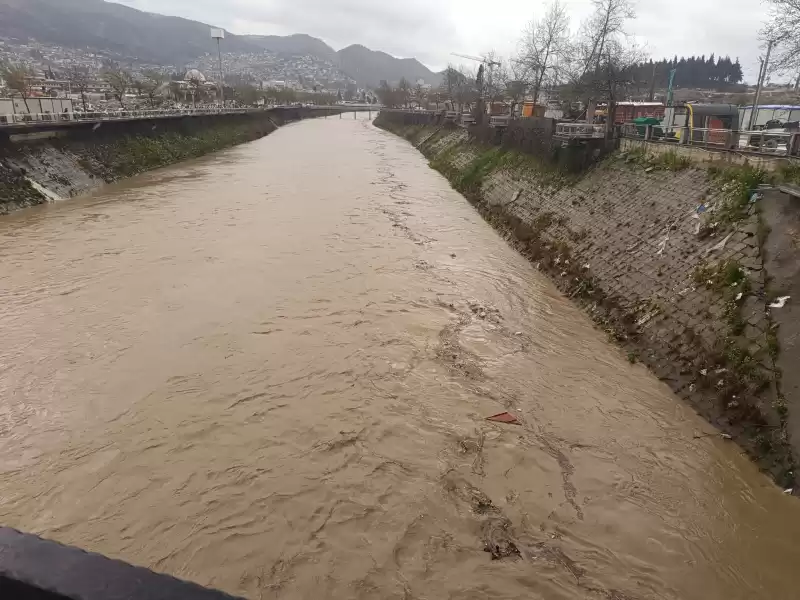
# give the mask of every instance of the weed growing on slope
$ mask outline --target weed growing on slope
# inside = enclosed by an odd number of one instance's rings
[[[766,171],[746,165],[739,167],[730,167],[722,169],[710,168],[709,173],[716,183],[720,185],[723,199],[717,211],[719,223],[730,225],[737,223],[748,216],[751,195],[756,188],[767,180]]]

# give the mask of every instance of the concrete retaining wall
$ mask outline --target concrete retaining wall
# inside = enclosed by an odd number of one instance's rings
[[[0,215],[54,199],[74,197],[100,185],[147,170],[262,137],[288,122],[343,112],[340,108],[323,109],[299,107],[282,107],[269,110],[244,113],[186,116],[98,122],[44,123],[35,127],[3,128],[0,132]]]
[[[519,152],[483,145],[463,131],[399,125],[379,117],[376,124],[409,139],[506,238],[587,312],[632,361],[641,361],[725,435],[735,439],[781,486],[792,487],[798,438],[790,443],[787,425],[798,398],[781,392],[775,322],[767,305],[780,283],[770,279],[765,269],[763,248],[769,228],[757,202],[749,205],[748,177],[757,171],[713,173],[681,161],[676,163],[639,153],[617,153],[583,174],[567,174]]]

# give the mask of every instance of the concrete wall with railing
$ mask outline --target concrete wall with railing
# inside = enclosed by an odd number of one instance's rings
[[[800,158],[800,132],[792,130],[741,130],[676,126],[649,125],[645,126],[632,123],[627,123],[619,127],[619,135],[623,138],[665,145],[677,152],[677,148],[697,148],[713,152],[740,154],[755,157],[781,157]],[[724,160],[735,160],[733,157]]]
[[[326,107],[283,106],[265,109],[192,109],[149,111],[129,111],[117,113],[94,113],[78,116],[72,114],[70,119],[48,115],[45,119],[0,125],[0,148],[19,143],[40,141],[44,139],[93,139],[104,136],[117,137],[121,135],[152,136],[167,132],[187,134],[220,124],[261,123],[268,129],[285,122],[352,112],[360,112],[367,109],[334,106]]]
[[[798,163],[798,158],[779,156],[771,156],[748,152],[738,152],[734,150],[718,149],[712,149],[695,146],[646,141],[638,138],[622,137],[620,141],[620,149],[626,151],[640,149],[654,155],[674,154],[688,159],[695,164],[708,164],[713,163],[721,166],[728,165],[749,165],[769,172],[776,171],[787,165]]]

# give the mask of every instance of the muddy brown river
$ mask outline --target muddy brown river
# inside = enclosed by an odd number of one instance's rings
[[[351,116],[294,123],[257,142],[104,188],[94,195],[0,218],[0,523],[251,598],[733,600],[798,598],[800,579],[800,504],[767,481],[752,464],[641,366],[634,365],[532,266],[513,251],[408,143]],[[519,418],[519,426],[488,422],[485,417],[506,410]]]

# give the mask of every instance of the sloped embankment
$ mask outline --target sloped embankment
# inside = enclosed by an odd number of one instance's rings
[[[517,151],[477,144],[461,129],[398,125],[380,117],[375,124],[410,140],[498,231],[566,294],[585,309],[598,326],[627,353],[631,361],[641,361],[708,420],[741,445],[755,461],[781,485],[791,488],[795,453],[787,433],[792,399],[784,397],[780,385],[778,330],[768,307],[780,284],[770,279],[765,269],[763,249],[770,231],[761,212],[761,201],[751,202],[752,193],[766,174],[746,167],[720,171],[693,167],[676,156],[651,157],[640,153],[616,154],[582,175],[567,175]]]
[[[0,144],[0,215],[58,198],[69,198],[86,192],[100,185],[156,168],[257,139],[274,131],[282,122],[280,116],[265,111],[260,113],[224,115],[168,120],[144,120],[137,122],[113,122],[87,130],[65,130],[45,139],[24,140]]]

